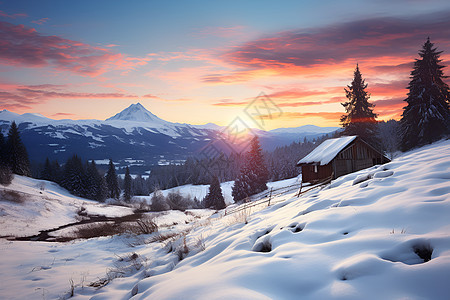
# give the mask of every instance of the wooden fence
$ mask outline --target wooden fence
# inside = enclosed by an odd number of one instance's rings
[[[312,190],[323,186],[330,183],[332,179],[332,175],[322,181],[318,182],[315,184],[310,186],[310,185],[304,186],[308,188],[304,190],[301,189],[304,187],[300,182],[300,188],[298,184],[291,185],[275,189],[271,188],[267,194],[260,199],[255,201],[251,201],[251,199],[262,195],[260,194],[249,197],[246,203],[243,204],[228,211],[225,211],[225,215],[229,215],[257,206],[267,203],[267,207],[268,206],[281,202],[285,201],[285,199],[279,200],[275,199],[283,195],[298,189],[297,197],[299,197],[303,194],[308,192]]]

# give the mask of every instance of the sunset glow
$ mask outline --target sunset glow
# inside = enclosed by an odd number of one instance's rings
[[[173,122],[196,124],[214,123],[226,126],[237,117],[245,118],[244,108],[263,91],[283,112],[279,117],[267,120],[265,129],[313,124],[320,126],[339,126],[339,118],[344,113],[345,87],[351,82],[357,62],[366,81],[379,120],[398,119],[401,113],[414,60],[428,35],[442,53],[443,65],[450,65],[450,3],[443,1],[422,2],[403,0],[392,3],[385,1],[322,1],[316,4],[299,1],[250,1],[246,2],[184,1],[173,3],[137,1],[130,4],[105,1],[76,1],[72,2],[36,1],[8,1],[0,4],[0,108],[19,113],[38,113],[53,119],[106,119],[133,103],[139,102],[160,118]]]

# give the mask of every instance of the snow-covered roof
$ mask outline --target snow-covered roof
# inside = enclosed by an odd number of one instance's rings
[[[320,163],[320,165],[326,165],[336,157],[338,153],[353,141],[358,136],[342,136],[344,137],[329,139],[322,143],[310,153],[299,161],[298,164]]]

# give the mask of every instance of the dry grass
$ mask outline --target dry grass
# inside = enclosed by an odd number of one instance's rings
[[[4,190],[0,191],[0,201],[7,201],[17,203],[24,203],[26,199],[26,198],[25,194],[12,190]]]
[[[100,223],[93,223],[85,225],[79,226],[74,230],[74,234],[76,238],[81,238],[85,239],[104,236],[112,236],[117,234],[121,234],[125,232],[123,227],[113,222],[104,222]]]
[[[125,234],[125,233],[134,235],[149,234],[153,233],[158,231],[158,226],[154,223],[152,218],[145,217],[141,218],[129,217],[131,218],[122,218],[120,222],[97,222],[79,226],[74,230],[74,234],[75,238],[81,238],[85,239],[104,236],[111,236],[119,234]]]

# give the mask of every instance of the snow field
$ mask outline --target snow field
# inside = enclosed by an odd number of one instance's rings
[[[209,217],[212,211],[195,210],[191,213],[171,212],[157,215],[154,220],[161,225],[160,235],[118,236],[65,243],[11,242],[0,238],[0,254],[12,260],[0,260],[0,295],[9,299],[54,298],[70,296],[70,278],[74,281],[74,299],[409,299],[447,299],[450,294],[450,224],[447,219],[450,214],[450,141],[446,140],[409,152],[390,163],[364,170],[338,178],[325,188],[312,190],[297,199],[295,190],[279,196],[280,202],[253,213],[249,211],[226,215],[222,211]],[[86,286],[92,282],[99,282],[109,276],[113,280],[100,289]],[[294,184],[296,179],[273,183],[278,187]],[[10,218],[1,214],[0,219]],[[113,279],[117,274],[123,277]]]
[[[450,225],[447,220],[450,210],[450,159],[450,141],[444,141],[411,152],[389,164],[365,170],[339,178],[326,189],[313,191],[299,199],[294,198],[295,193],[287,196],[283,206],[271,207],[250,216],[249,222],[228,226],[214,221],[210,227],[191,232],[192,235],[213,232],[205,235],[205,250],[180,262],[173,271],[157,276],[147,278],[139,282],[136,299],[229,299],[234,298],[251,299],[448,299],[450,292],[448,281],[450,277]],[[354,179],[367,173],[373,173],[373,178],[353,186]],[[417,253],[425,257],[432,249],[431,260],[426,262]]]

